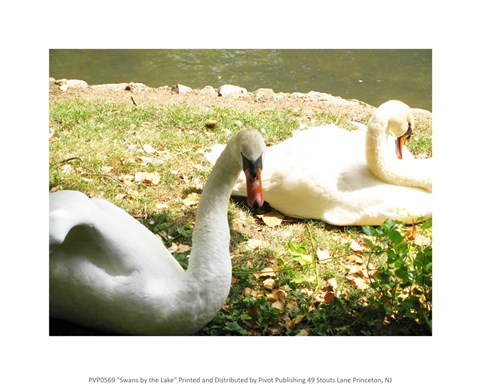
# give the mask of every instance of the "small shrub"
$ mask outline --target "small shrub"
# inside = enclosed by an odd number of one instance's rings
[[[373,238],[365,238],[364,240],[368,247],[367,253],[372,260],[376,260],[379,265],[378,271],[372,280],[370,285],[377,293],[370,297],[370,305],[385,310],[385,322],[407,323],[412,321],[426,329],[431,333],[432,325],[432,248],[430,240],[425,243],[415,241],[416,233],[408,232],[404,224],[387,219],[383,225],[376,228],[367,226],[362,227],[365,234]],[[420,227],[420,231],[431,231],[431,219]]]

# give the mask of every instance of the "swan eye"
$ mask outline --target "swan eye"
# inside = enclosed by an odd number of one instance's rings
[[[244,170],[248,169],[250,174],[252,178],[256,178],[257,177],[258,169],[262,169],[263,168],[262,159],[262,155],[260,155],[258,159],[254,161],[249,160],[243,153],[241,153],[242,157],[243,169]]]

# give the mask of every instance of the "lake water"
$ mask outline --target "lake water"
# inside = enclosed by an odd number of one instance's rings
[[[248,50],[216,49],[175,50],[115,49],[51,49],[50,54],[50,76],[56,78],[82,79],[91,85],[96,84],[126,82],[140,82],[152,87],[181,84],[197,89],[210,85],[216,88],[224,84],[235,84],[252,91],[261,88],[271,88],[276,92],[300,92],[319,91],[350,99],[357,99],[376,106],[390,99],[399,99],[414,107],[432,110],[432,50],[396,49],[305,50],[289,49]]]

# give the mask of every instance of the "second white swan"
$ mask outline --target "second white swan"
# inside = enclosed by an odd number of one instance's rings
[[[262,174],[264,198],[272,207],[286,215],[298,218],[319,219],[333,225],[345,226],[356,225],[381,225],[387,217],[408,223],[432,216],[432,159],[415,159],[403,146],[414,128],[414,119],[411,109],[403,102],[391,100],[378,107],[368,124],[367,132],[361,130],[349,131],[333,125],[326,125],[295,132],[292,137],[277,145],[267,148],[266,154],[267,162]],[[246,196],[245,179],[240,178],[234,187],[233,194]],[[206,157],[211,161],[217,156],[214,152]]]

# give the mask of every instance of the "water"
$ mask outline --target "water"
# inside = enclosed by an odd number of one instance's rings
[[[50,50],[50,76],[56,78],[82,79],[92,84],[127,82],[140,82],[152,87],[171,85],[179,83],[197,89],[210,85],[216,88],[223,84],[233,84],[245,87],[249,92],[261,88],[271,88],[276,92],[300,92],[319,91],[350,99],[357,99],[376,106],[389,99],[399,99],[414,107],[432,110],[432,51],[428,49],[422,50],[389,49],[385,50],[356,49],[346,50],[307,50],[285,49],[261,50],[198,50],[146,50],[142,49],[124,50],[85,49],[79,50]]]

